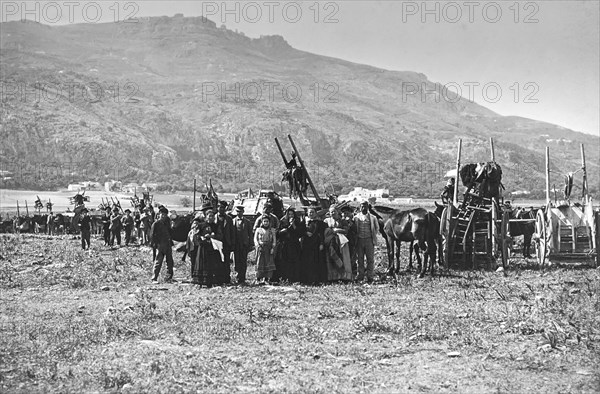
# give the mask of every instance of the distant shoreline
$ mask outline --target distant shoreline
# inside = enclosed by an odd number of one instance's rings
[[[49,199],[54,204],[53,210],[57,212],[64,212],[73,207],[70,203],[70,198],[78,192],[65,190],[53,191],[45,191],[10,189],[0,189],[0,213],[5,216],[17,214],[17,200],[19,204],[19,209],[22,214],[26,212],[26,201],[30,214],[36,212],[34,205],[38,195],[44,205]],[[86,203],[89,208],[96,209],[105,200],[118,199],[124,209],[132,206],[130,200],[134,193],[95,191],[86,191],[85,195],[90,197],[90,202]],[[181,203],[181,198],[186,197],[192,199],[193,193],[184,191],[171,193],[153,193],[154,201],[164,205],[168,208],[178,211],[192,211],[192,206],[184,207]],[[435,206],[434,202],[440,200],[432,199],[419,199],[413,198],[410,203],[395,204],[387,199],[377,199],[374,204],[407,207],[418,207],[431,208]],[[528,206],[539,207],[545,205],[545,200],[510,200],[514,206],[530,207]],[[220,193],[219,197],[227,201],[234,200],[236,193]],[[294,200],[284,197],[285,204],[299,205]],[[200,205],[200,193],[197,191],[196,204],[196,210]],[[40,212],[46,213],[45,206]],[[141,197],[141,192],[137,195]],[[357,202],[349,201],[355,204]]]

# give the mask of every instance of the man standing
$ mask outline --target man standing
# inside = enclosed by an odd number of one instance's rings
[[[82,248],[84,251],[86,248],[87,243],[87,249],[91,248],[90,247],[90,243],[91,223],[91,219],[88,214],[88,208],[82,208],[81,215],[78,224],[80,231],[81,236]]]
[[[268,201],[266,201],[263,207],[263,213],[256,220],[253,227],[253,232],[261,226],[263,217],[267,217],[271,220],[270,228],[275,229],[279,228],[279,220],[272,212],[272,208],[273,210],[272,204]]]
[[[110,244],[111,233],[110,229],[111,221],[110,212],[110,208],[108,207],[107,206],[103,213],[102,220],[102,228],[103,234],[104,246],[109,246]]]
[[[46,228],[48,236],[49,235],[54,235],[55,232],[54,227],[54,223],[55,217],[52,211],[51,210],[48,214],[47,219],[47,224]]]
[[[143,213],[140,218],[141,241],[142,244],[147,245],[149,242],[149,234],[152,223],[152,217],[150,213],[150,208],[146,207]]]
[[[454,194],[455,182],[454,178],[449,178],[440,196],[441,199],[443,204],[447,204],[447,203],[452,201],[453,199]]]
[[[233,226],[235,230],[234,247],[233,245],[235,269],[237,276],[238,284],[242,285],[246,283],[247,257],[250,245],[253,239],[252,234],[252,226],[249,220],[243,217],[245,206],[240,205],[236,206],[236,216],[233,220]]]
[[[113,210],[113,214],[110,219],[110,224],[109,228],[111,232],[110,246],[114,246],[114,242],[116,237],[117,243],[120,247],[121,243],[122,216],[119,213],[119,208],[115,206]]]
[[[127,247],[132,240],[132,234],[134,226],[134,220],[129,209],[127,209],[124,211],[126,215],[122,220],[125,232],[125,244]]]
[[[166,282],[173,282],[173,267],[174,265],[172,253],[172,248],[171,227],[168,221],[168,210],[164,207],[160,208],[157,216],[157,220],[153,223],[151,231],[152,237],[152,246],[158,250],[158,252],[154,264],[152,282],[156,284],[158,283],[158,279],[162,266],[163,260],[166,256],[167,269]]]
[[[365,269],[364,260],[366,255],[367,264],[366,273],[368,282],[372,282],[374,275],[374,247],[377,243],[378,223],[377,218],[369,213],[369,202],[365,200],[361,202],[360,211],[354,218],[354,226],[356,230],[357,238],[356,251],[358,258],[358,274],[356,279],[360,281],[364,280],[365,274]]]
[[[228,205],[226,201],[220,201],[218,206],[217,213],[215,217],[215,221],[223,238],[224,267],[222,267],[222,273],[221,271],[219,280],[223,283],[230,283],[231,279],[231,255],[235,242],[235,237],[236,233],[232,218],[225,212]]]

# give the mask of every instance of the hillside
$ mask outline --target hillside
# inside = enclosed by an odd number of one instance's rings
[[[463,138],[463,161],[488,161],[490,136],[494,138],[497,162],[503,166],[506,191],[527,190],[540,197],[544,188],[544,146],[550,146],[557,187],[563,182],[560,174],[580,168],[579,142],[586,145],[590,187],[597,196],[599,189],[600,138],[542,122],[514,117],[504,117],[465,99],[448,101],[431,94],[403,94],[403,85],[441,91],[440,86],[415,71],[389,71],[296,50],[278,35],[252,39],[201,18],[161,17],[140,19],[138,23],[84,24],[52,27],[32,22],[0,23],[3,94],[0,157],[1,170],[10,171],[14,179],[2,183],[3,187],[33,187],[54,188],[73,181],[115,179],[140,182],[161,182],[164,188],[190,188],[195,176],[202,184],[211,178],[218,190],[232,191],[279,182],[283,166],[273,138],[279,137],[288,155],[291,148],[285,136],[291,133],[319,189],[332,186],[339,192],[346,192],[353,186],[388,187],[394,195],[436,196],[444,185],[444,173],[455,166],[457,140]]]

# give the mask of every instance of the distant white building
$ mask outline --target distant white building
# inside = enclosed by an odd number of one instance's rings
[[[353,191],[348,194],[348,198],[351,200],[356,200],[367,199],[373,197],[378,198],[389,197],[389,189],[378,189],[372,190],[360,187],[355,187]]]
[[[126,193],[135,193],[138,191],[142,190],[142,188],[136,183],[128,183],[130,184],[123,185],[121,189],[121,191],[125,192]]]
[[[109,192],[112,191],[120,191],[122,186],[122,182],[121,181],[117,181],[111,180],[112,181],[105,182],[104,187],[105,191]]]
[[[100,190],[101,188],[101,184],[98,182],[89,181],[85,181],[80,183],[86,191],[87,190]]]
[[[78,192],[81,191],[86,190],[85,186],[81,183],[77,183],[73,184],[69,184],[67,188],[68,191],[74,191]]]

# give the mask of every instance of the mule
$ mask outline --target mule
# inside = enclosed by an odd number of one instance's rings
[[[523,258],[531,258],[530,250],[531,244],[532,236],[535,231],[535,222],[509,222],[509,229],[511,237],[521,236],[522,234],[524,240],[523,245]],[[509,219],[536,219],[537,209],[531,207],[527,209],[519,208],[509,210]]]
[[[398,253],[394,262],[394,247],[396,243],[399,249],[400,242],[417,242],[414,246],[418,264],[421,265],[421,271],[419,277],[424,277],[429,266],[432,276],[434,273],[435,259],[439,241],[439,219],[432,213],[422,208],[418,208],[404,211],[382,206],[377,206],[373,209],[383,216],[384,223],[383,228],[387,238],[387,249],[389,262],[388,271],[389,274],[398,274],[400,269],[400,265]],[[408,269],[412,269],[412,252],[411,254]],[[423,251],[424,257],[422,264],[421,263],[420,251]]]

